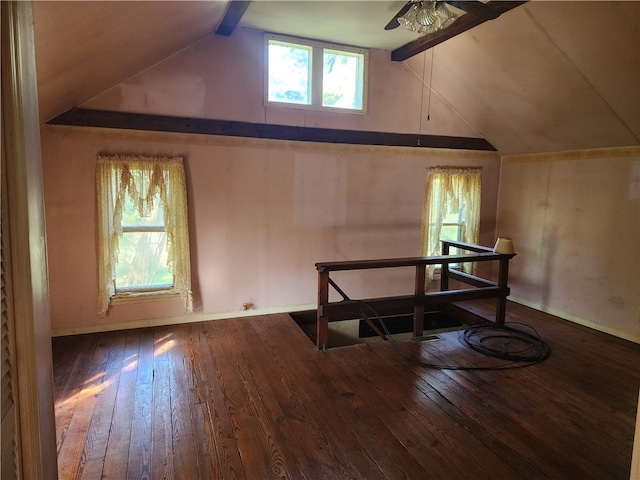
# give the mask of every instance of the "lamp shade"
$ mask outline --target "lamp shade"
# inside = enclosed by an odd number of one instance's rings
[[[508,237],[498,237],[498,238],[493,249],[494,253],[505,254],[514,254],[515,252],[512,239]]]

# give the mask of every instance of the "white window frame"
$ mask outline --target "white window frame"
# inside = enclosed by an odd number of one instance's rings
[[[368,79],[369,51],[366,49],[322,42],[274,34],[264,34],[264,103],[268,106],[276,106],[288,108],[322,111],[328,111],[363,115],[367,113],[368,95]],[[269,100],[269,45],[271,41],[312,48],[311,69],[308,79],[311,83],[311,103],[307,104]],[[363,55],[362,85],[358,87],[362,89],[362,109],[354,109],[326,106],[322,106],[323,90],[323,55],[325,50],[341,53]]]

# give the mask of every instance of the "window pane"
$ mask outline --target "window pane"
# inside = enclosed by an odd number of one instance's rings
[[[270,40],[268,47],[268,101],[302,104],[311,104],[311,85],[310,74],[312,55],[312,47],[301,46]]]
[[[445,223],[461,223],[463,220],[462,210],[457,212],[451,213],[449,213],[443,216],[442,222]]]
[[[361,54],[325,49],[323,57],[323,87],[322,106],[362,110],[363,106],[363,77],[364,55]]]
[[[443,225],[441,231],[440,240],[456,241],[460,241],[461,235],[461,227],[457,225]]]
[[[164,226],[164,213],[160,201],[159,195],[154,196],[153,207],[148,213],[149,215],[145,217],[140,217],[138,210],[134,206],[129,195],[126,195],[123,207],[122,221],[121,223],[123,227],[132,226]]]
[[[123,232],[119,245],[118,264],[116,268],[116,290],[125,288],[169,286],[173,286],[173,276],[167,265],[166,232]]]
[[[441,240],[456,241],[461,241],[462,229],[461,225],[442,225],[440,238]],[[449,254],[453,255],[457,255],[462,253],[459,248],[454,247],[450,247]],[[450,264],[451,268],[458,268],[460,264],[458,263]]]
[[[166,233],[163,231],[157,232],[125,231],[119,241],[119,250],[118,263],[116,267],[116,290],[121,289],[166,286],[173,286],[173,276],[167,265]],[[164,228],[164,214],[158,194],[154,197],[153,206],[146,212],[149,216],[141,217],[131,200],[130,196],[126,195],[123,207],[122,224],[123,228],[151,227]]]

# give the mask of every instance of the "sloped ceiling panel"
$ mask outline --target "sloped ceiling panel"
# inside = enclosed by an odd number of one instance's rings
[[[437,46],[433,52],[433,93],[456,112],[478,135],[484,137],[504,155],[510,154],[640,145],[640,2],[580,1],[531,1]],[[228,1],[92,2],[47,2],[34,2],[37,61],[41,120],[45,122],[70,108],[81,104],[214,32],[225,12]],[[340,40],[345,43],[392,50],[398,38],[387,34],[405,35],[411,32],[383,31],[389,14],[405,2],[378,2],[370,9],[371,2],[339,2],[313,1],[313,10],[306,2],[258,0],[247,9],[247,27],[259,30],[261,17],[280,33],[290,33],[300,26],[299,17],[287,15],[297,4],[316,27],[327,24],[327,31],[314,34],[329,40],[336,33],[332,26],[341,25],[340,31],[350,34]],[[423,72],[423,62],[428,62],[426,71],[430,72],[432,52],[428,51],[406,61],[415,72]],[[267,6],[269,15],[251,15],[252,8]],[[354,3],[362,5],[353,16]],[[345,18],[354,24],[347,29]],[[343,6],[350,15],[341,15]]]
[[[551,10],[542,8],[536,3],[531,4],[529,8],[536,20],[547,33],[552,41],[562,54],[584,78],[636,139],[640,138],[640,2],[590,2],[582,8],[578,8],[570,2],[560,2]]]
[[[224,14],[227,5],[227,1],[172,1],[110,2],[76,1],[66,2],[40,1],[34,3],[35,40],[40,104],[40,119],[44,122],[96,95],[171,55],[213,32]]]
[[[530,2],[493,22],[482,25],[437,47],[435,51],[433,88],[442,96],[484,137],[497,146],[501,154],[568,150],[633,145],[640,143],[637,127],[640,114],[639,22],[640,4],[625,5],[620,12],[609,2]],[[629,19],[623,22],[619,17],[625,15]]]

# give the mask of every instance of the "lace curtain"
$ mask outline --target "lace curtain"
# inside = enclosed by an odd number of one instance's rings
[[[114,284],[119,246],[119,239],[122,234],[122,216],[125,197],[129,195],[140,216],[148,216],[153,204],[154,197],[158,195],[164,211],[165,230],[167,238],[168,264],[173,274],[173,290],[180,294],[187,312],[193,312],[191,284],[186,184],[182,158],[118,155],[98,155],[96,175],[97,209],[97,243],[98,265],[98,311],[100,315],[105,315],[109,307],[110,299],[116,293]]]
[[[441,245],[440,238],[444,216],[448,214],[463,211],[463,224],[461,234],[461,242],[477,244],[479,240],[479,227],[481,196],[481,168],[431,167],[429,170],[423,215],[421,242],[422,249],[421,256],[428,256],[441,255]],[[462,271],[466,273],[472,273],[475,268],[475,263],[462,263]],[[432,281],[435,266],[430,264],[427,268],[428,279]]]

